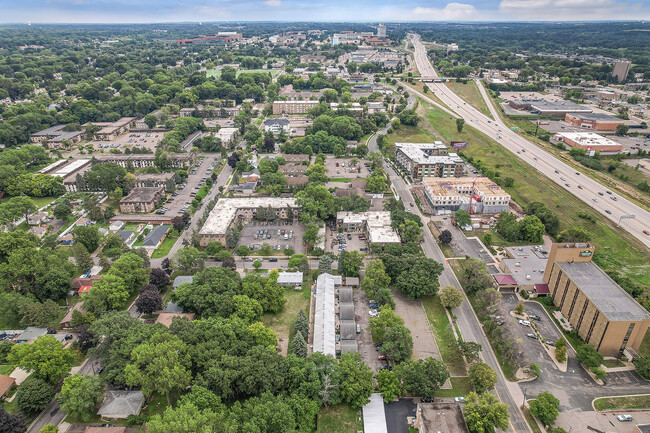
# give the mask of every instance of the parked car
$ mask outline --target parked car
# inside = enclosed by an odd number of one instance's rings
[[[379,313],[375,310],[370,310],[369,313],[369,317],[374,318],[378,317],[379,315]]]
[[[528,316],[529,318],[537,321],[541,321],[541,318],[538,316],[533,314],[529,314]]]
[[[387,360],[389,359],[387,355],[380,354],[378,357],[379,360]]]
[[[379,369],[380,370],[385,370],[392,371],[392,367],[389,365],[381,365]]]
[[[620,422],[629,422],[633,421],[633,417],[631,415],[627,414],[620,414],[622,415],[618,415],[617,418]]]
[[[525,335],[529,338],[537,340],[539,338],[535,335],[537,334],[532,333],[528,333]]]
[[[519,321],[518,319],[518,323],[525,326],[529,326],[531,325],[530,321],[526,320],[524,320],[520,319]]]
[[[421,403],[433,403],[434,401],[434,397],[426,396],[421,398]]]
[[[356,333],[359,334],[361,333],[361,329],[360,324],[356,324]]]
[[[460,403],[464,403],[466,401],[465,397],[456,397],[455,396],[454,401]]]
[[[276,262],[279,260],[276,258],[271,258],[270,257],[269,262]]]

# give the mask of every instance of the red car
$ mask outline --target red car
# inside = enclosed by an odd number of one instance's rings
[[[388,356],[384,355],[381,355],[381,353],[378,357],[379,360],[388,360]]]
[[[643,233],[647,235],[650,235],[650,231],[646,230],[643,230]]]

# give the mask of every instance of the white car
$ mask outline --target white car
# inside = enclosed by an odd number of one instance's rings
[[[377,318],[379,315],[380,314],[376,311],[378,310],[369,310],[369,317],[372,318]]]
[[[460,403],[464,403],[466,401],[465,397],[456,397],[455,396],[454,401]]]
[[[522,319],[518,320],[518,323],[525,326],[531,326],[531,325],[530,321],[526,320],[520,320]]]
[[[617,418],[620,422],[629,422],[633,421],[633,417],[631,415],[627,414],[620,414],[622,415],[618,415]]]

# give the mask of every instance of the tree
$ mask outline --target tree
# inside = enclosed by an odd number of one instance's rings
[[[95,413],[95,408],[102,400],[104,385],[100,375],[94,375],[84,376],[76,374],[66,378],[57,397],[62,409],[69,415],[73,417],[79,418],[84,421],[88,421]]]
[[[127,252],[115,260],[109,272],[110,275],[114,275],[123,278],[127,288],[130,293],[134,293],[149,280],[148,270],[144,265],[144,261],[136,252]]]
[[[400,379],[391,371],[385,369],[379,371],[376,376],[378,384],[378,388],[382,395],[384,402],[388,403],[394,400],[399,396],[403,395],[403,391],[401,386]]]
[[[77,267],[84,271],[91,269],[94,263],[90,253],[88,251],[82,244],[75,244],[71,248],[75,263]]]
[[[153,415],[147,423],[147,431],[150,433],[209,433],[223,431],[222,428],[225,424],[226,419],[216,414],[213,407],[209,408],[199,409],[192,403],[184,403],[177,407],[168,407],[163,414],[159,414]]]
[[[38,207],[33,200],[28,197],[22,196],[11,197],[7,202],[0,204],[0,223],[7,225],[13,225],[13,223],[21,218],[28,219],[28,216],[38,210]]]
[[[496,429],[505,430],[508,428],[510,416],[508,412],[508,405],[500,402],[492,393],[485,393],[478,395],[471,391],[466,397],[466,403],[464,409],[465,420],[469,429],[470,433],[494,433]]]
[[[533,215],[528,215],[519,222],[519,232],[522,239],[529,242],[537,244],[542,242],[542,239],[545,232],[545,226],[537,216]]]
[[[23,433],[27,431],[26,425],[23,417],[19,414],[10,414],[3,408],[5,407],[0,407],[0,433]]]
[[[454,219],[454,220],[460,227],[466,226],[471,224],[471,219],[470,214],[466,211],[460,209],[455,212]]]
[[[638,374],[645,379],[650,379],[650,357],[645,357],[643,358],[635,358],[634,363],[635,367]]]
[[[256,270],[261,268],[262,264],[263,263],[259,260],[256,260],[253,264],[253,266]]]
[[[45,425],[39,432],[40,433],[58,433],[59,431],[58,427],[52,424],[47,424],[49,425]]]
[[[577,360],[586,366],[592,368],[599,367],[602,363],[604,358],[603,355],[598,352],[593,345],[589,344],[584,344],[576,349],[576,356]]]
[[[78,226],[74,229],[72,233],[74,241],[79,243],[83,245],[88,250],[89,254],[93,252],[98,248],[100,240],[100,236],[98,231],[98,227],[94,225],[87,226]]]
[[[131,363],[126,366],[125,373],[127,384],[134,386],[140,386],[143,393],[148,396],[156,392],[165,392],[168,404],[171,405],[169,393],[172,389],[183,389],[190,384],[191,376],[189,369],[191,362],[186,346],[178,337],[167,334],[156,334],[149,341],[136,347],[131,354]]]
[[[301,309],[298,314],[293,326],[293,332],[294,334],[298,332],[302,334],[305,339],[309,332],[309,322],[303,310]]]
[[[497,381],[497,374],[488,364],[480,362],[482,363],[476,363],[471,366],[469,372],[469,380],[475,392],[480,394],[493,389]]]
[[[450,243],[452,240],[452,235],[450,231],[448,230],[443,230],[440,234],[438,238],[441,243],[446,245]]]
[[[54,391],[52,385],[37,377],[29,376],[20,386],[16,394],[16,403],[21,412],[26,414],[39,412],[47,406],[54,395]]]
[[[549,427],[553,425],[559,413],[558,409],[559,401],[554,395],[547,391],[546,391],[539,394],[530,404],[530,411],[532,415],[541,421],[544,425]]]
[[[331,254],[327,254],[320,257],[318,267],[319,273],[331,273],[332,269],[332,264],[334,261],[334,256]]]
[[[516,307],[515,308],[515,313],[519,315],[523,315],[524,311],[524,304],[523,300],[519,300]]]
[[[136,306],[138,312],[145,314],[151,314],[162,309],[162,297],[160,293],[156,290],[146,290],[141,293],[135,302]]]
[[[158,121],[158,117],[156,115],[152,114],[148,114],[144,117],[144,121],[146,125],[147,125],[149,129],[153,129],[156,125]]]
[[[445,286],[440,290],[439,295],[442,305],[447,308],[451,309],[459,307],[463,303],[464,297],[462,291],[458,289],[453,286]]]
[[[395,286],[410,299],[418,299],[423,296],[436,294],[439,287],[438,277],[442,272],[443,268],[441,264],[432,259],[424,258],[421,257],[411,263],[415,266],[407,272],[403,272],[397,277]]]
[[[351,251],[345,253],[343,257],[343,275],[350,277],[358,277],[360,269],[363,263],[363,259],[364,255],[358,251]]]
[[[339,363],[335,371],[336,381],[339,385],[339,392],[341,400],[357,410],[367,404],[373,391],[373,371],[363,361],[360,354],[357,352],[346,353],[341,355]]]
[[[591,239],[591,233],[585,229],[577,226],[573,226],[563,230],[559,233],[557,238],[559,242],[565,243],[578,242],[589,242]]]
[[[460,133],[462,132],[465,122],[466,121],[462,118],[457,118],[456,121],[457,132]]]
[[[159,292],[163,292],[166,289],[170,282],[170,278],[164,270],[160,268],[152,268],[149,278],[149,283],[157,288]]]
[[[369,329],[370,329],[373,342],[378,343],[383,343],[385,339],[386,331],[389,327],[396,325],[403,325],[404,321],[400,316],[396,315],[392,309],[388,307],[385,307],[381,309],[378,317],[369,319]]]
[[[45,335],[40,337],[31,344],[15,345],[7,357],[8,362],[14,364],[28,371],[34,369],[34,375],[42,379],[46,379],[53,383],[68,373],[74,359],[73,353],[68,350],[65,350],[62,343],[50,335]]]
[[[98,315],[110,310],[121,309],[129,297],[129,291],[123,278],[110,274],[102,276],[91,288],[89,292],[84,297],[84,304],[86,309]]]
[[[413,346],[413,342],[410,330],[402,324],[394,324],[387,327],[384,334],[384,339],[382,347],[380,349],[380,353],[387,356],[396,362],[401,362],[410,358],[412,353]]]
[[[305,338],[301,332],[297,331],[292,338],[291,343],[289,348],[289,352],[301,358],[306,358],[308,354],[308,347]]]
[[[629,130],[629,126],[625,124],[620,124],[616,126],[616,128],[615,135],[619,136],[623,136],[627,134]]]
[[[562,337],[556,341],[554,346],[555,348],[555,354],[556,358],[559,362],[563,362],[567,359],[566,355],[567,351],[567,345],[566,340]]]
[[[446,366],[440,361],[429,357],[424,360],[418,360],[414,361],[410,360],[404,362],[398,365],[394,368],[395,373],[400,379],[404,388],[413,395],[424,396],[432,396],[445,382],[450,376]]]
[[[58,219],[60,219],[66,221],[70,217],[72,212],[72,208],[70,204],[66,201],[64,201],[56,205],[53,211],[53,216]]]
[[[202,270],[203,269],[206,257],[206,254],[193,247],[186,247],[179,250],[174,254],[173,261],[176,268],[185,272],[188,272],[194,269]]]

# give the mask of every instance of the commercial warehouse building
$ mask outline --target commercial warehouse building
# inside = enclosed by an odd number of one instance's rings
[[[622,288],[595,264],[592,259],[595,248],[587,243],[564,243],[552,245],[547,266],[544,273],[544,279],[547,284],[554,303],[583,340],[592,345],[605,356],[635,356],[644,338],[650,323],[650,313],[640,305]]]
[[[375,244],[401,243],[399,235],[391,226],[391,221],[390,212],[386,211],[370,211],[357,213],[351,212],[341,211],[337,213],[337,226],[342,228],[346,232],[352,232],[365,234],[370,244],[377,243]]]
[[[252,197],[248,198],[224,198],[219,200],[208,217],[200,232],[200,245],[205,246],[212,241],[221,242],[224,246],[226,242],[226,231],[238,221],[245,223],[255,217],[257,213],[257,209],[261,207],[274,209],[277,219],[286,219],[291,211],[294,217],[298,217],[299,209],[296,204],[296,198],[268,197]]]
[[[395,143],[395,159],[398,165],[410,175],[416,181],[428,176],[435,177],[458,177],[463,176],[464,172],[463,163],[462,159],[455,153],[449,153],[447,148],[440,140],[433,143]]]
[[[618,152],[622,149],[622,145],[610,139],[592,132],[562,132],[556,134],[553,138],[558,141],[572,147],[577,147],[583,149],[588,153],[594,151],[610,153]]]
[[[511,100],[507,103],[512,107],[518,110],[526,110],[533,114],[558,117],[565,117],[567,113],[592,113],[593,109],[568,101],[550,101],[543,99],[519,99],[517,100]]]
[[[601,131],[615,131],[617,126],[624,123],[624,120],[602,113],[567,113],[565,116],[565,121],[573,126],[587,129],[591,129]]]
[[[475,177],[449,178],[445,179],[433,177],[425,177],[422,181],[424,187],[424,196],[432,210],[448,210],[455,211],[461,209],[473,213],[486,213],[495,214],[508,210],[511,197],[502,188],[486,177]]]

